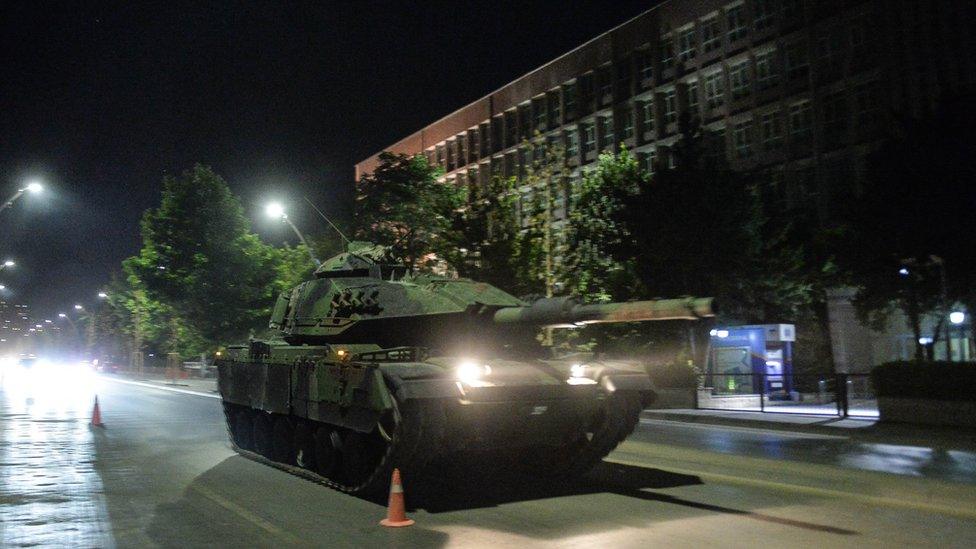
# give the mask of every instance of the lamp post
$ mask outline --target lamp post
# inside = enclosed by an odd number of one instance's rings
[[[954,325],[959,327],[960,336],[959,349],[960,361],[964,361],[968,358],[966,356],[968,349],[968,341],[965,336],[965,332],[963,325],[966,320],[966,314],[961,311],[954,311],[949,314],[949,321]]]
[[[265,211],[269,217],[276,218],[281,220],[289,225],[299,239],[301,243],[305,245],[311,259],[316,266],[320,265],[321,263],[314,253],[311,247],[308,243],[303,235],[287,215],[284,208],[280,203],[275,202],[267,205]]]
[[[33,181],[28,183],[25,187],[19,189],[6,201],[0,206],[0,212],[1,212],[14,204],[19,199],[23,196],[25,192],[33,194],[37,194],[43,191],[43,187],[38,181]]]

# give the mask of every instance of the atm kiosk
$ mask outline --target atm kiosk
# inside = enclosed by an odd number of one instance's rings
[[[771,399],[790,399],[793,388],[793,368],[792,357],[795,338],[795,326],[791,324],[768,324],[725,327],[713,329],[710,333],[710,348],[708,370],[709,384],[725,393],[744,394],[765,394]]]

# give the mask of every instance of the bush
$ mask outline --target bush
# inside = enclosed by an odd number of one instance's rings
[[[871,376],[878,397],[891,397],[925,399],[949,401],[976,401],[976,363],[925,362],[900,361],[883,364],[873,369]]]
[[[696,388],[699,386],[700,372],[697,367],[691,364],[679,362],[675,362],[662,365],[656,365],[648,367],[648,373],[656,388]]]

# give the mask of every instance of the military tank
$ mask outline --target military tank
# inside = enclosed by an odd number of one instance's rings
[[[702,318],[713,315],[711,298],[588,304],[566,297],[523,301],[491,285],[469,279],[412,273],[401,263],[392,260],[383,246],[352,242],[345,252],[326,261],[315,271],[314,278],[279,296],[269,323],[277,338],[229,347],[217,363],[219,388],[233,449],[246,456],[288,470],[346,492],[367,496],[385,491],[393,466],[415,476],[436,458],[475,453],[533,463],[539,472],[550,475],[579,475],[590,469],[632,432],[642,409],[655,400],[655,390],[642,365],[634,362],[602,360],[584,354],[557,359],[540,357],[535,336],[541,327],[576,327],[591,324]]]

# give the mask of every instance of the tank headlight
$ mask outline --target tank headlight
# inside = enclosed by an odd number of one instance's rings
[[[459,381],[470,386],[481,386],[486,383],[482,380],[491,373],[491,367],[484,364],[479,364],[473,361],[463,361],[457,368],[456,374]]]
[[[573,364],[570,369],[570,377],[566,382],[572,385],[582,385],[597,384],[596,380],[586,377],[587,371],[587,366],[583,364]]]

